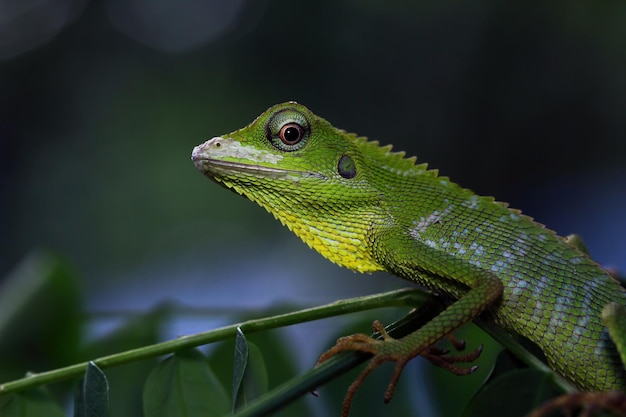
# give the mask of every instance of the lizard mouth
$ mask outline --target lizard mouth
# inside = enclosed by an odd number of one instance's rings
[[[296,180],[302,178],[308,178],[327,179],[324,175],[314,172],[303,171],[283,169],[251,164],[242,163],[209,158],[193,154],[192,159],[197,169],[210,178],[214,179],[232,176],[252,176],[260,178],[267,178]]]

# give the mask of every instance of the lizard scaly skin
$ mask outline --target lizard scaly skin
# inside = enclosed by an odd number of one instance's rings
[[[551,367],[583,391],[626,390],[626,373],[616,345],[623,347],[624,331],[610,325],[621,342],[612,339],[601,316],[606,305],[626,306],[626,290],[584,252],[542,225],[493,198],[479,196],[400,153],[336,128],[297,103],[289,102],[272,107],[245,128],[210,140],[194,149],[192,158],[197,168],[214,181],[261,205],[310,246],[335,263],[360,272],[386,271],[419,284],[453,300],[450,306],[426,325],[404,338],[375,341],[363,335],[343,338],[322,360],[341,351],[355,349],[370,352],[375,356],[358,383],[378,364],[387,360],[397,361],[396,371],[386,395],[389,399],[405,363],[463,324],[486,311],[496,325],[512,330],[534,342],[544,353]],[[346,415],[357,384],[352,390],[343,411]]]

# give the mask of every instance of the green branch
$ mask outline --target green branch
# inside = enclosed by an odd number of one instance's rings
[[[402,306],[417,306],[432,300],[432,295],[416,289],[403,289],[370,296],[360,297],[335,302],[321,306],[255,320],[251,320],[195,334],[102,357],[92,360],[98,367],[105,368],[154,357],[234,337],[237,329],[241,328],[244,333],[251,333],[355,312],[383,307]],[[0,384],[0,395],[18,391],[37,386],[82,376],[90,361],[87,361],[41,373],[30,374],[24,378]]]

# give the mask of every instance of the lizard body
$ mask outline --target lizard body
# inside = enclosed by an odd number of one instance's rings
[[[526,216],[489,197],[479,196],[399,152],[336,128],[301,105],[290,102],[272,107],[245,128],[210,140],[194,149],[192,158],[197,168],[211,179],[261,205],[310,246],[335,263],[360,272],[386,271],[424,286],[455,301],[442,314],[407,337],[376,342],[361,336],[341,339],[328,356],[344,350],[362,350],[374,354],[372,364],[359,378],[355,387],[379,363],[388,360],[397,361],[397,368],[385,398],[390,399],[395,384],[405,363],[463,324],[486,312],[496,325],[512,330],[534,342],[544,353],[551,367],[581,389],[593,391],[626,390],[626,372],[618,348],[623,351],[626,343],[623,326],[606,324],[615,321],[623,323],[626,290],[578,247]],[[343,410],[346,415],[351,399],[350,393]]]

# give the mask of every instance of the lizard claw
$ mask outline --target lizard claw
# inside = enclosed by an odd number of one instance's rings
[[[478,368],[478,366],[472,366],[468,368],[463,368],[455,365],[459,363],[470,363],[474,361],[479,357],[483,350],[483,346],[481,344],[477,349],[465,355],[449,356],[444,356],[449,352],[435,347],[431,347],[425,352],[420,355],[427,359],[431,362],[431,363],[456,375],[467,375],[475,372]]]
[[[384,395],[384,402],[388,403],[392,398],[397,384],[405,366],[415,356],[421,355],[436,365],[458,375],[466,375],[475,371],[478,367],[461,368],[455,364],[462,363],[468,363],[473,361],[482,353],[482,346],[470,353],[464,355],[446,356],[448,351],[440,349],[434,346],[426,347],[418,347],[414,349],[407,349],[400,341],[389,336],[380,321],[375,321],[372,325],[373,331],[381,334],[382,340],[375,339],[368,335],[362,334],[356,334],[338,339],[336,344],[319,357],[316,366],[324,362],[339,353],[349,351],[358,351],[368,353],[373,355],[368,364],[349,387],[342,405],[342,417],[347,417],[354,397],[359,387],[370,373],[377,367],[386,362],[395,362],[396,365]],[[458,350],[464,349],[466,343],[450,336],[454,348]]]
[[[368,335],[361,333],[339,338],[334,346],[322,354],[318,359],[315,366],[319,365],[339,353],[347,351],[360,351],[365,353],[369,353],[375,356],[379,354],[380,348],[378,345],[395,340],[390,336],[389,336],[381,322],[377,320],[372,324],[373,331],[380,333],[384,340],[378,340]]]
[[[316,366],[324,362],[341,352],[356,351],[367,353],[373,355],[366,367],[361,372],[350,386],[343,401],[341,416],[347,417],[355,394],[367,376],[380,365],[386,362],[395,362],[396,365],[384,395],[385,404],[391,400],[403,370],[407,363],[416,356],[421,355],[432,363],[457,375],[469,375],[479,367],[473,366],[464,369],[455,364],[472,362],[481,355],[483,349],[482,345],[473,351],[465,355],[447,356],[449,351],[433,346],[408,349],[388,334],[381,322],[377,320],[372,323],[372,331],[380,333],[382,340],[377,339],[362,333],[339,338],[334,346],[322,354],[317,361]],[[464,350],[466,341],[460,341],[450,334],[448,338],[456,350]]]
[[[387,403],[391,400],[397,383],[404,367],[408,361],[419,354],[419,352],[402,352],[403,349],[396,349],[389,344],[396,344],[397,340],[388,335],[384,327],[380,321],[375,321],[372,325],[373,332],[378,332],[382,336],[383,340],[375,339],[368,335],[362,334],[356,334],[349,336],[339,338],[334,346],[322,354],[317,361],[316,366],[324,362],[339,353],[349,351],[358,351],[372,354],[373,356],[368,364],[352,383],[348,389],[342,405],[342,417],[347,417],[349,413],[354,395],[367,376],[377,367],[383,363],[390,361],[396,361],[396,366],[384,395],[384,402]]]
[[[450,333],[447,337],[450,342],[454,347],[457,351],[462,351],[465,349],[466,345],[466,341],[464,339],[458,340],[454,334]]]

